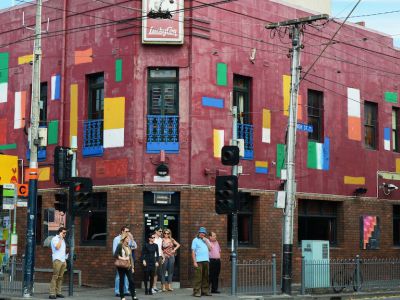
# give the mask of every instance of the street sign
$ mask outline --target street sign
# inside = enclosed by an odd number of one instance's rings
[[[313,132],[313,126],[311,125],[299,123],[297,123],[297,130],[304,131],[311,133]]]
[[[18,196],[21,197],[28,197],[28,184],[18,184],[17,186]]]
[[[10,210],[14,209],[14,205],[15,199],[14,201],[15,189],[14,184],[3,184],[3,210]]]

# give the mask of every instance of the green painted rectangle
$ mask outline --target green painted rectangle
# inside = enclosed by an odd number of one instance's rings
[[[3,144],[5,145],[0,145],[0,150],[5,150],[16,149],[17,147],[17,145],[15,144]]]
[[[115,81],[118,82],[122,81],[122,59],[117,59],[115,62]]]
[[[397,103],[398,101],[398,93],[396,92],[385,92],[384,97],[385,97],[385,101],[388,102],[393,103]]]
[[[0,53],[0,83],[4,83],[8,82],[9,63],[9,53],[7,52],[2,52],[4,53]]]
[[[228,82],[227,81],[227,64],[223,63],[217,63],[217,85],[222,86],[227,86]]]
[[[282,170],[285,166],[285,145],[283,144],[277,144],[276,147],[277,154],[276,161],[276,176],[279,178],[281,178],[281,168]]]
[[[58,143],[58,129],[59,121],[57,120],[50,120],[48,124],[48,143],[49,145]]]
[[[4,189],[3,187],[3,197],[14,197],[14,193],[15,193],[14,189]]]
[[[316,142],[308,142],[308,148],[307,163],[307,167],[309,168],[316,169],[317,167],[317,147]]]

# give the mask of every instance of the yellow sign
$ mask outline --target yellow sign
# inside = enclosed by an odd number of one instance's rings
[[[18,158],[17,156],[5,155],[0,155],[0,184],[8,184],[12,183],[14,184],[18,183]]]

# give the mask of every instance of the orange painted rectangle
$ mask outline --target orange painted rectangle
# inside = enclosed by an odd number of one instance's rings
[[[298,102],[297,117],[298,121],[302,121],[303,119],[303,100],[301,95],[298,95]]]
[[[75,64],[92,63],[93,59],[93,52],[92,48],[90,48],[85,50],[79,51],[75,51]]]
[[[353,117],[349,116],[348,119],[348,137],[349,139],[357,141],[361,141],[361,119],[357,117]]]

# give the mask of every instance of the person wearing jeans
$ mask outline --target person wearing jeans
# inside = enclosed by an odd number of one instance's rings
[[[202,295],[207,296],[211,296],[211,293],[209,291],[209,251],[211,250],[211,246],[210,242],[206,237],[207,232],[204,227],[200,227],[199,231],[197,236],[193,239],[191,248],[192,250],[192,257],[194,269],[193,292],[193,297],[201,297]]]
[[[53,272],[52,279],[50,285],[49,295],[49,299],[64,298],[61,292],[62,284],[63,280],[63,276],[66,269],[66,257],[67,259],[66,250],[65,237],[67,231],[65,227],[60,227],[56,236],[52,238],[51,243],[52,254],[53,268]]]
[[[162,274],[161,279],[162,287],[162,291],[173,291],[171,284],[173,276],[175,260],[175,255],[177,250],[179,249],[180,245],[176,240],[172,238],[171,229],[164,229],[163,234],[162,245],[162,249],[164,256],[164,262],[162,266]],[[166,278],[166,271],[168,275],[168,284]]]

